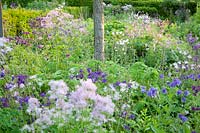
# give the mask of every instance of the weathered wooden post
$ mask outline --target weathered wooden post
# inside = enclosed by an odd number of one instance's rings
[[[4,40],[3,35],[4,37],[3,32],[3,27],[2,14],[2,0],[0,0],[0,46],[4,46]]]
[[[94,53],[94,57],[97,61],[98,60],[104,61],[104,21],[103,4],[103,0],[93,0],[93,8],[94,24],[94,50],[95,48]]]
[[[0,36],[2,39],[3,35],[3,30],[2,17],[2,0],[0,0]]]

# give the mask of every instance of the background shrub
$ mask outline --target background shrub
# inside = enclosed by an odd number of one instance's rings
[[[24,32],[31,32],[31,29],[29,25],[29,20],[38,16],[42,14],[42,11],[30,10],[23,9],[17,8],[19,9],[13,9],[3,10],[3,15],[4,31],[4,35],[5,37],[12,36],[18,36]]]

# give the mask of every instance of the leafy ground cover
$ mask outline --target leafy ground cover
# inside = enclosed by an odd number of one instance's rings
[[[171,23],[166,20],[161,20],[157,18],[152,18],[147,15],[140,15],[129,12],[105,16],[105,50],[106,62],[100,62],[93,59],[93,19],[76,19],[70,14],[63,12],[62,7],[48,11],[46,15],[40,16],[30,19],[29,23],[31,31],[22,31],[20,35],[16,36],[9,36],[4,40],[5,44],[1,47],[0,100],[0,131],[5,132],[109,132],[154,132],[158,133],[173,132],[188,133],[193,132],[200,132],[200,112],[199,114],[200,106],[200,61],[199,48],[200,50],[198,27],[198,14],[193,17],[187,23]],[[190,25],[196,25],[196,29]]]

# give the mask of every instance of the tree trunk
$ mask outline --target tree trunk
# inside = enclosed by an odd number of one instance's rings
[[[103,0],[94,0],[93,3],[93,8],[94,24],[94,58],[97,60],[104,61],[104,21],[103,4]]]

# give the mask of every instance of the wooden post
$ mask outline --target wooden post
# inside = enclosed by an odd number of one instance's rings
[[[93,0],[93,9],[94,25],[94,58],[97,60],[104,61],[104,21],[103,4],[103,0]]]
[[[2,0],[0,0],[0,36],[2,39],[3,35],[3,28],[2,15]]]

